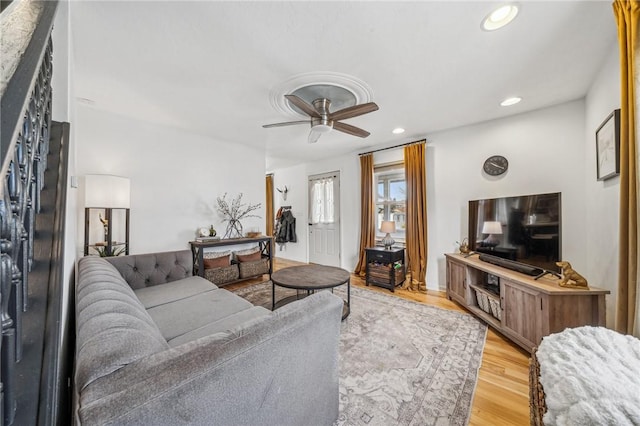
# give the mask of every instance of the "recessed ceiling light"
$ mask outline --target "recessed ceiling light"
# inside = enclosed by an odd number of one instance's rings
[[[502,106],[509,106],[514,105],[518,103],[523,99],[519,97],[512,97],[504,100],[499,104]]]
[[[503,27],[509,23],[515,18],[518,13],[519,8],[515,5],[505,5],[496,9],[487,16],[485,18],[482,22],[482,28],[487,31],[491,31],[496,30]]]
[[[393,135],[394,134],[400,134],[405,132],[405,129],[399,127],[392,130]]]

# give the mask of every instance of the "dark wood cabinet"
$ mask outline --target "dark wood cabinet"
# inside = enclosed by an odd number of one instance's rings
[[[406,275],[405,270],[405,252],[404,248],[398,248],[386,249],[382,247],[365,248],[366,258],[366,286],[371,284],[394,291],[395,287],[403,283]]]

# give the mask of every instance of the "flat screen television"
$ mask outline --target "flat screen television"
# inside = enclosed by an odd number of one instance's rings
[[[526,265],[530,265],[547,271],[560,272],[560,268],[555,263],[561,259],[561,193],[551,193],[505,197],[469,201],[469,239],[470,249],[481,254],[481,259],[487,255]]]

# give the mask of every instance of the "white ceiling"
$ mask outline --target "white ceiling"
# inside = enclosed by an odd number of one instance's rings
[[[520,13],[508,27],[490,33],[480,29],[481,20],[502,2],[247,2],[87,1],[70,3],[76,97],[91,100],[92,107],[180,128],[220,140],[266,148],[268,170],[292,164],[421,139],[433,132],[542,108],[583,97],[607,55],[615,48],[616,28],[610,1],[519,1]],[[306,125],[264,129],[263,124],[302,119],[276,110],[269,101],[270,91],[297,75],[312,72],[329,72],[349,75],[365,82],[373,91],[373,100],[381,110],[345,121],[372,132],[368,138],[362,139],[333,131],[312,145],[306,142],[309,130]],[[516,95],[524,98],[520,104],[507,108],[498,106],[502,99]],[[392,135],[391,130],[399,125],[407,130],[403,135]]]

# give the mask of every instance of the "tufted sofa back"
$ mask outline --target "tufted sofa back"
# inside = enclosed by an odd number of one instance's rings
[[[82,343],[77,347],[75,368],[76,382],[79,392],[92,382],[141,358],[168,349],[168,344],[151,318],[132,290],[115,268],[102,258],[93,256],[80,258],[78,266],[79,277],[76,289],[76,323],[77,341]]]
[[[184,250],[180,251],[175,251],[158,253],[134,255],[106,258],[113,265],[114,265],[130,286],[134,290],[178,280],[192,276],[193,266],[192,254],[190,250]]]

